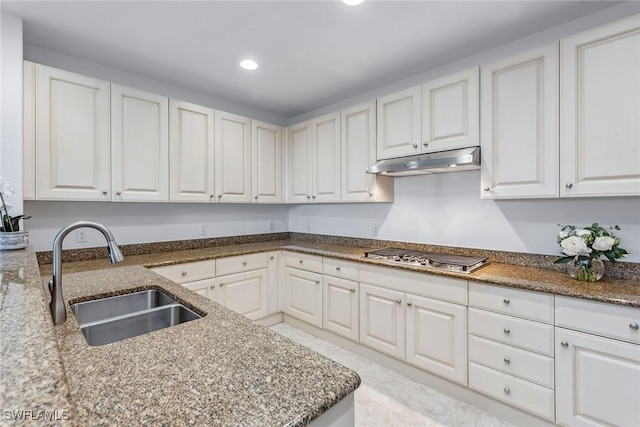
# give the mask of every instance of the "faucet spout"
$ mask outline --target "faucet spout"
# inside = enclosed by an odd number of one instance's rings
[[[78,221],[67,226],[60,230],[54,239],[53,244],[53,253],[52,280],[49,285],[51,296],[50,308],[54,325],[65,323],[67,317],[62,292],[62,244],[65,237],[72,231],[84,227],[93,228],[101,232],[104,236],[107,242],[111,263],[117,263],[123,261],[124,257],[117,244],[111,231],[103,225],[98,223],[86,221]]]

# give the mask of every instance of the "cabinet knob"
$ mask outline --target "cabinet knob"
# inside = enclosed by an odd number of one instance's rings
[[[116,194],[118,196],[119,196],[123,193],[121,191],[117,191]]]
[[[503,390],[505,394],[509,395],[510,393],[510,389],[509,387],[505,387]]]
[[[510,359],[507,357],[506,356],[503,360],[505,364],[509,365],[510,363]]]
[[[566,184],[565,182],[565,186],[567,189],[571,189],[573,187],[573,183],[569,182],[567,182]]]
[[[299,261],[300,264],[303,264],[303,260],[301,258]]]
[[[490,187],[486,186],[482,188],[484,189],[483,190],[486,192],[490,191]]]
[[[310,195],[306,195],[306,198],[309,199],[310,199]]]
[[[218,194],[217,198],[220,199],[222,198],[222,194]]]
[[[102,191],[103,196],[104,195],[107,195],[108,193],[108,191],[104,190],[106,191]]]
[[[258,196],[257,195],[253,197],[255,198],[253,199],[258,200]]]
[[[211,290],[215,289],[215,285],[213,283],[211,286],[210,284],[210,289],[213,289]]]
[[[634,323],[630,323],[629,326],[631,329],[636,330],[640,329],[640,327],[638,323],[632,322]]]
[[[369,197],[373,197],[374,195],[374,193],[370,192],[368,193]]]
[[[424,141],[423,144],[424,147],[428,147],[428,141]]]
[[[503,301],[503,303],[507,305],[510,304],[510,299],[506,298],[504,298]]]
[[[414,149],[417,149],[418,148],[418,144],[414,143],[413,146]]]
[[[353,293],[355,293],[356,289],[355,291],[355,288],[351,288],[350,291]]]
[[[509,328],[505,328],[504,327],[503,332],[508,335],[509,333],[510,335],[510,330]]]
[[[270,256],[270,260],[274,260],[274,256],[272,256],[274,255]]]
[[[402,301],[399,299],[397,299],[396,302],[397,304],[401,304]]]
[[[316,199],[316,195],[312,195],[312,199]]]
[[[242,264],[244,266],[248,265],[247,264],[247,261],[243,261]]]
[[[215,198],[214,197],[214,194],[210,194],[209,197],[211,199]]]
[[[183,277],[187,275],[187,272],[186,271],[182,271],[181,273]]]
[[[564,341],[560,341],[562,342],[560,343],[562,347],[567,348],[569,346],[568,342]]]
[[[341,267],[340,266],[336,266],[336,271],[340,271],[341,269]]]
[[[220,283],[219,286],[219,287],[223,287],[224,285],[224,283]]]
[[[407,306],[411,307],[412,306],[412,302],[407,302]]]
[[[318,284],[321,282],[318,280],[316,280],[315,283]]]

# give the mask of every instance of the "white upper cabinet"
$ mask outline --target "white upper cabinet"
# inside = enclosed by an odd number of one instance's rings
[[[169,196],[168,97],[111,84],[111,126],[112,174],[113,201],[169,201]]]
[[[109,83],[104,81],[44,66],[36,65],[36,172],[36,198],[40,200],[109,200],[110,195],[109,110]]]
[[[252,146],[251,150],[252,156],[252,190],[253,200],[257,203],[282,203],[282,131],[281,127],[254,120],[251,120],[252,125],[251,136]]]
[[[209,108],[177,100],[170,99],[170,200],[184,202],[207,202],[214,201],[214,110]]]
[[[340,201],[340,197],[341,187],[340,182],[341,172],[340,149],[340,113],[336,112],[318,118],[313,120],[312,125],[312,190],[311,201],[331,202]]]
[[[393,178],[369,174],[364,171],[376,161],[376,105],[375,100],[367,103],[341,110],[341,153],[342,167],[341,184],[342,188],[341,197],[342,201],[393,201]]]
[[[248,118],[216,110],[215,115],[215,177],[216,197],[219,202],[251,202],[251,124]]]
[[[311,200],[311,175],[310,173],[312,151],[311,138],[311,122],[304,122],[288,127],[287,132],[287,202],[306,202]]]
[[[562,196],[640,195],[640,14],[631,18],[598,28],[561,40],[561,147],[560,156],[561,170],[560,187]]]
[[[481,173],[482,187],[481,195],[482,199],[558,197],[558,131],[559,89],[558,44],[550,46],[493,63],[482,67],[482,151]]]
[[[23,61],[23,105],[24,109],[23,114],[23,200],[34,200],[36,197],[35,191],[36,186],[35,179],[36,173],[35,120],[36,114],[35,110],[36,106],[35,79],[35,64],[28,61]]]
[[[416,86],[406,90],[382,97],[377,99],[377,159],[385,159],[405,156],[421,152],[421,86]]]
[[[474,68],[444,77],[427,83],[422,86],[422,152],[433,152],[479,145],[479,67]]]

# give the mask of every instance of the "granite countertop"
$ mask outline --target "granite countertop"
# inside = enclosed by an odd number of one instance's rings
[[[597,283],[581,282],[573,279],[564,271],[493,262],[469,274],[457,273],[395,263],[363,257],[365,250],[372,249],[368,247],[312,242],[301,242],[294,240],[279,240],[273,241],[221,246],[197,249],[129,256],[125,258],[124,265],[141,265],[149,268],[188,262],[267,251],[285,249],[289,251],[325,256],[362,263],[398,268],[406,270],[471,280],[477,282],[549,293],[614,304],[640,308],[640,280],[605,277]],[[113,268],[107,259],[63,263],[63,272],[77,272],[107,268]],[[50,265],[41,265],[42,275],[50,275]]]
[[[64,296],[67,303],[67,322],[55,328],[70,392],[77,409],[78,419],[82,425],[157,425],[169,422],[173,425],[305,425],[359,387],[360,379],[356,373],[243,317],[140,266],[127,266],[64,275]],[[129,339],[93,348],[87,344],[68,305],[89,298],[125,293],[135,289],[161,289],[206,317]]]

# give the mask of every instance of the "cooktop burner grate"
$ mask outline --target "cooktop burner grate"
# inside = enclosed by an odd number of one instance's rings
[[[464,256],[458,255],[437,253],[409,250],[398,248],[384,248],[379,250],[365,251],[365,257],[375,259],[391,261],[409,265],[420,266],[442,270],[457,271],[455,272],[469,273],[487,264],[487,257],[482,257]]]

